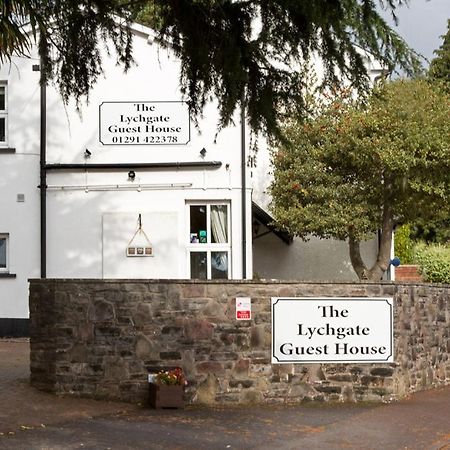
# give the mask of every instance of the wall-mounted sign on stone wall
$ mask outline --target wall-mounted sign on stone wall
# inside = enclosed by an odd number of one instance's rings
[[[137,102],[103,102],[99,107],[99,141],[105,145],[186,145],[190,140],[190,122],[189,109],[186,102],[178,101],[139,101]]]
[[[103,279],[30,279],[30,331],[34,344],[31,348],[31,382],[34,387],[59,394],[141,403],[148,402],[148,360],[156,372],[167,367],[182,367],[191,382],[186,386],[185,399],[189,403],[230,404],[318,401],[388,401],[404,397],[413,392],[448,385],[450,352],[448,341],[448,318],[450,314],[450,290],[448,286],[432,284],[348,283],[307,283],[234,280],[106,279],[110,270]],[[343,338],[327,336],[332,345],[347,343],[347,348],[365,346],[363,339],[372,339],[377,349],[391,343],[392,305],[395,318],[395,359],[397,363],[357,364],[327,363],[320,368],[317,364],[305,364],[284,370],[270,362],[271,297],[279,297],[280,291],[286,294],[283,300],[275,299],[275,334],[279,334],[283,314],[290,309],[295,330],[288,337],[298,347],[298,324],[312,326],[318,311],[320,322],[328,322]],[[253,322],[235,321],[235,299],[244,296],[251,298]],[[90,365],[94,353],[99,368],[82,377],[66,375],[78,373],[81,364]],[[348,298],[357,291],[362,298],[336,300],[329,296],[337,291]],[[312,300],[288,299],[299,293],[310,293]],[[310,330],[314,339],[327,329]],[[100,322],[101,339],[93,338]],[[116,220],[110,230],[117,236]],[[123,247],[115,245],[119,256]],[[117,389],[122,382],[128,389]],[[121,241],[121,233],[114,244]]]
[[[236,300],[236,320],[251,320],[251,298],[249,297],[237,297]]]
[[[354,362],[363,363],[386,362],[393,362],[393,298],[272,298],[272,363]]]

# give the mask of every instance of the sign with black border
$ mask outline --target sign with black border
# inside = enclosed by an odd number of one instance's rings
[[[393,324],[393,298],[385,297],[370,298],[366,297],[274,297],[271,301],[272,323],[272,345],[271,358],[273,363],[394,363]]]
[[[187,103],[183,101],[104,101],[99,106],[99,141],[105,146],[118,145],[167,145],[171,146],[188,144],[191,138],[190,121],[190,111]]]

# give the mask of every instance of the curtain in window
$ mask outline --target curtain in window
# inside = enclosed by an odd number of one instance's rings
[[[227,205],[212,205],[211,208],[211,220],[212,242],[215,243],[228,243],[227,228]]]
[[[227,252],[211,252],[211,279],[228,279],[228,256]]]

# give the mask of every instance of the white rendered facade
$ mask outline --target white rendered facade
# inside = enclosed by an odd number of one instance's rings
[[[55,88],[48,85],[46,92],[47,105],[46,162],[48,166],[46,197],[46,276],[70,278],[168,278],[181,279],[198,277],[239,279],[252,276],[251,239],[251,188],[245,188],[245,208],[242,207],[242,148],[240,118],[238,113],[234,125],[217,134],[218,113],[213,103],[207,106],[197,129],[189,118],[186,106],[182,104],[178,81],[180,64],[169,53],[152,42],[147,28],[136,26],[134,30],[134,58],[137,63],[125,74],[112,58],[104,57],[104,77],[99,80],[79,114],[73,104],[65,106]],[[40,192],[39,188],[40,146],[40,103],[39,72],[33,71],[32,66],[40,62],[35,58],[13,58],[13,63],[0,68],[0,82],[7,90],[7,137],[0,145],[0,318],[28,318],[28,278],[40,277]],[[173,126],[173,115],[179,118],[174,130],[181,124],[180,142],[165,142],[158,145],[130,145],[124,142],[125,133],[111,128],[112,136],[101,138],[111,145],[100,142],[100,129],[119,121],[121,106],[127,114],[135,108],[134,123],[122,122],[114,125],[144,127],[151,112],[138,111],[140,104],[157,105],[153,115],[162,117],[162,125]],[[152,246],[152,256],[133,257],[127,253],[128,246]],[[117,114],[112,119],[104,113],[104,125],[99,118],[100,105],[114,101]],[[54,168],[59,164],[88,164],[88,169]],[[130,242],[137,230],[139,214],[144,234],[140,233]],[[2,267],[2,252],[7,254],[7,267]],[[111,168],[92,168],[98,164],[118,166]],[[243,223],[246,223],[247,240],[243,238]],[[186,139],[186,128],[191,132]]]
[[[252,199],[266,209],[270,200],[265,191],[270,181],[269,152],[262,141],[255,169],[249,163],[248,138],[243,141],[240,115],[236,113],[235,124],[217,133],[218,113],[214,104],[207,105],[197,130],[182,104],[179,86],[179,63],[171,54],[154,43],[146,27],[134,26],[134,57],[136,64],[126,73],[105,53],[103,61],[104,78],[100,78],[79,115],[73,103],[65,106],[55,88],[51,85],[46,88],[46,215],[46,258],[45,273],[48,278],[148,278],[154,279],[223,278],[240,279],[254,277],[306,280],[347,280],[355,278],[349,262],[347,246],[343,242],[325,241],[305,243],[296,240],[288,246],[272,233],[252,241]],[[28,317],[28,279],[41,277],[40,127],[41,123],[39,73],[31,67],[39,62],[37,57],[23,58],[14,57],[12,63],[0,68],[0,319],[23,319]],[[157,104],[155,114],[171,116],[166,124],[173,127],[173,117],[180,117],[182,128],[175,143],[171,138],[156,145],[143,141],[145,133],[116,131],[110,124],[125,128],[146,125],[145,119],[153,114],[141,110]],[[129,248],[151,249],[151,255],[140,257],[129,253]],[[368,257],[375,254],[376,241],[367,244]],[[137,233],[139,217],[145,234]],[[105,111],[112,105],[114,112],[109,116]],[[136,142],[125,142],[131,134]],[[246,186],[242,186],[243,167]],[[186,125],[191,132],[186,139]]]

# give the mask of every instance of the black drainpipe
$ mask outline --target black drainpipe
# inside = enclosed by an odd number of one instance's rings
[[[242,278],[245,279],[247,278],[247,268],[246,270],[247,256],[246,247],[247,243],[246,220],[246,164],[245,137],[245,108],[242,102],[241,111],[241,186],[242,228],[242,261],[243,267],[242,274]]]
[[[47,226],[46,221],[46,192],[47,188],[46,171],[46,85],[43,81],[41,76],[40,97],[40,187],[40,239],[41,261],[41,278],[46,278],[47,275],[46,270],[46,261],[47,257],[46,252],[46,230]],[[41,61],[41,72],[42,70],[42,59]]]

